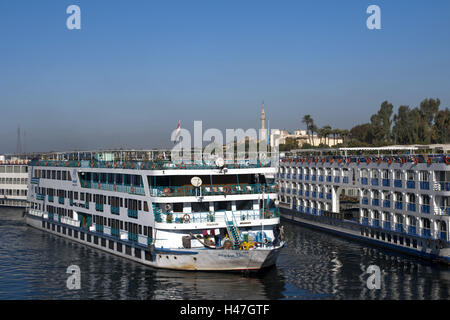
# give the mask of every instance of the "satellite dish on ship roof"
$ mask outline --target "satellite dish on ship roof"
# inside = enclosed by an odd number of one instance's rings
[[[274,201],[275,206],[278,206],[279,204],[279,200],[278,199]]]
[[[215,160],[215,164],[219,167],[223,167],[225,163],[224,164],[224,159],[220,157]]]
[[[200,187],[202,185],[202,181],[200,177],[196,177],[196,176],[191,179],[191,184],[195,187]]]

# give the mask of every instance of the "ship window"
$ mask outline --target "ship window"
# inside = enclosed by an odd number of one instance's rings
[[[147,201],[144,201],[144,211],[148,212],[149,211],[148,206],[148,205]]]
[[[125,252],[127,255],[131,255],[131,247],[127,245],[125,245]]]
[[[94,244],[98,244],[98,236],[94,236]]]
[[[134,249],[135,253],[135,257],[139,258],[140,260],[141,258],[141,250],[136,248]]]
[[[417,248],[417,240],[415,239],[413,239],[413,247],[416,248]]]
[[[105,238],[101,238],[101,246],[106,247],[106,239]]]
[[[145,250],[145,260],[149,261],[153,261],[153,257],[149,251]]]
[[[85,238],[85,233],[84,232],[80,232],[80,240],[83,240],[84,242]]]
[[[406,246],[408,246],[409,248],[410,244],[410,238],[406,238],[405,241],[406,239]]]
[[[109,249],[114,250],[114,241],[110,240],[109,241]]]
[[[67,180],[67,171],[62,171],[62,180]]]

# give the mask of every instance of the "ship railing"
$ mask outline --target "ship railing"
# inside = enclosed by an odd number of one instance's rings
[[[430,165],[435,163],[446,164],[449,162],[449,155],[443,154],[418,154],[414,155],[410,154],[396,155],[377,155],[370,154],[366,155],[350,155],[346,156],[342,155],[308,156],[307,155],[301,156],[291,156],[281,157],[279,161],[282,164],[304,164],[302,163],[311,164],[331,164],[335,163],[340,164],[350,164],[352,163],[363,164],[378,163],[376,164],[386,163],[390,164],[395,163],[405,164],[410,163],[416,164],[423,163]]]
[[[80,227],[80,222],[79,220],[75,220],[69,217],[63,216],[60,218],[60,222],[65,224],[77,227]]]
[[[202,169],[214,169],[219,168],[213,160],[203,160],[199,161],[187,160],[174,161],[168,160],[138,160],[120,161],[122,160],[112,161],[86,160],[75,161],[73,160],[66,161],[62,160],[34,160],[30,162],[31,166],[71,167],[88,168],[114,168],[140,170],[158,170],[181,169],[191,169],[195,170]],[[236,160],[230,160],[224,159],[225,166],[229,169],[256,168],[265,168],[274,166],[277,163],[270,158],[263,160],[252,160],[248,159]]]
[[[31,215],[39,217],[43,217],[44,213],[43,211],[35,209],[29,209],[28,213]]]
[[[169,223],[177,223],[181,224],[186,223],[197,223],[220,222],[226,223],[226,211],[206,212],[180,213],[170,213],[157,210],[155,213],[155,221]],[[246,210],[240,210],[232,211],[232,214],[237,224],[244,221],[250,221],[266,219],[279,218],[279,208],[270,208],[263,211],[262,209]]]
[[[201,196],[228,195],[253,194],[261,194],[262,192],[269,193],[277,193],[277,183],[272,184],[238,184],[203,186],[196,188],[189,186],[180,186],[176,187],[172,186],[165,186],[151,187],[150,192],[151,196],[156,197],[170,197]]]
[[[80,183],[81,187],[101,190],[110,191],[120,192],[139,195],[145,195],[145,190],[143,186],[123,185],[119,184],[101,183],[97,183],[89,181],[80,181]]]

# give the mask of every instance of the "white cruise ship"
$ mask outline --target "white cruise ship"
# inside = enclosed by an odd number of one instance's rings
[[[26,207],[28,203],[27,201],[28,179],[28,166],[29,160],[20,157],[8,155],[0,155],[0,207]]]
[[[450,263],[449,227],[450,223],[450,161],[448,145],[434,145],[430,146],[398,146],[378,148],[349,148],[313,150],[299,150],[280,158],[277,179],[279,186],[281,217],[293,221],[342,235],[445,263]]]
[[[168,155],[164,152],[148,151],[107,151],[109,152],[57,153],[44,155],[30,163],[29,194],[30,208],[26,216],[27,223],[34,227],[153,267],[184,270],[218,270],[222,271],[257,270],[274,265],[284,242],[280,231],[276,184],[274,180],[270,181],[265,176],[275,175],[277,159],[250,161],[217,161],[185,162],[177,165],[167,159]]]

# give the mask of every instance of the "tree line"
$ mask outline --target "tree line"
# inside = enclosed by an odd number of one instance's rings
[[[396,114],[393,113],[394,106],[386,100],[382,103],[377,113],[372,115],[369,122],[357,125],[350,129],[344,129],[332,128],[329,124],[320,128],[316,125],[311,115],[304,115],[300,122],[306,125],[306,129],[308,137],[308,143],[304,143],[302,148],[323,147],[328,147],[334,138],[334,145],[340,138],[343,142],[335,146],[338,147],[342,146],[349,147],[377,147],[395,144],[407,145],[414,144],[441,144],[450,143],[450,110],[447,108],[439,110],[441,100],[430,98],[422,101],[419,106],[414,108],[404,105],[399,106]],[[298,148],[296,139],[292,138],[287,138],[285,144],[279,146],[281,151],[289,150]],[[320,142],[318,146],[314,144],[313,139],[314,135],[318,138]]]

